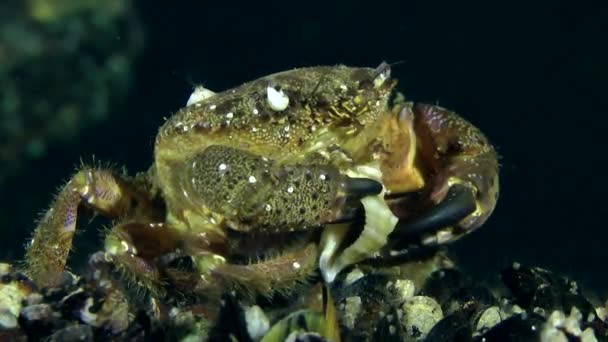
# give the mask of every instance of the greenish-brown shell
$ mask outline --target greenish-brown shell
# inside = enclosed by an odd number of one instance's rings
[[[327,130],[338,131],[351,135],[373,122],[388,108],[388,98],[394,85],[392,80],[378,86],[373,82],[378,76],[378,70],[369,68],[351,68],[340,66],[338,67],[320,67],[296,69],[264,77],[242,85],[236,88],[219,93],[205,100],[184,108],[169,118],[161,129],[157,143],[157,155],[172,151],[163,147],[169,141],[193,141],[196,145],[181,146],[180,150],[200,150],[213,143],[247,149],[274,159],[301,151],[303,145],[315,141],[318,136]],[[267,100],[267,87],[272,87],[282,90],[289,98],[290,102],[286,110],[276,111],[270,107]]]
[[[190,221],[197,216],[210,216],[209,212],[240,221],[245,226],[288,223],[287,229],[297,229],[298,224],[305,226],[331,215],[330,207],[335,209],[340,200],[339,183],[328,185],[326,191],[321,183],[309,188],[312,183],[303,177],[323,171],[327,174],[335,173],[346,163],[352,163],[351,153],[341,153],[345,149],[351,149],[354,154],[375,138],[376,131],[368,128],[378,122],[379,117],[389,111],[389,97],[396,82],[383,73],[388,69],[354,68],[339,66],[303,68],[270,75],[219,93],[181,109],[166,121],[157,136],[155,154],[155,179],[165,198],[170,213],[177,218],[171,222],[178,227],[180,221]],[[194,174],[198,162],[210,146],[220,146],[241,151],[255,157],[247,162],[231,162],[232,171],[240,176],[239,180],[212,183],[214,173]],[[265,196],[264,192],[246,191],[248,179],[261,177],[266,167],[258,165],[254,167],[251,163],[264,163],[261,158],[269,159],[274,166],[273,180],[274,192],[293,189],[293,196],[269,196],[273,192],[267,188],[267,199],[256,202],[255,196]],[[270,105],[267,93],[269,86],[289,97],[289,105],[283,110],[277,110]],[[276,208],[285,208],[265,215],[264,207],[275,206],[271,201],[276,201]],[[276,177],[290,167],[295,171],[293,176]],[[224,163],[215,155],[213,160],[215,168]],[[197,186],[206,176],[205,190]],[[348,156],[342,159],[333,156],[342,154]],[[286,211],[293,213],[293,217],[287,215]]]

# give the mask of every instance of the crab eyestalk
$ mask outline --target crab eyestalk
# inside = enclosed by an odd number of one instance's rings
[[[481,226],[495,209],[499,191],[497,154],[485,136],[474,126],[453,112],[438,106],[418,104],[411,108],[414,118],[413,125],[418,142],[417,157],[418,163],[426,169],[425,174],[429,175],[424,191],[430,200],[427,208],[413,219],[401,221],[392,234],[391,240],[398,241],[413,235],[422,235],[422,241],[424,245],[440,244],[453,241]]]

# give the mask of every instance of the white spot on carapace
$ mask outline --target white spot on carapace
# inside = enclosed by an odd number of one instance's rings
[[[269,212],[273,209],[272,208],[270,204],[265,204],[264,208],[265,210],[265,211]]]
[[[289,97],[281,90],[277,91],[274,87],[269,86],[267,89],[267,97],[268,103],[271,109],[275,111],[283,111],[288,107],[289,103]]]
[[[202,85],[198,85],[200,86],[196,86],[191,94],[188,99],[187,102],[186,106],[190,106],[191,105],[205,100],[215,95],[216,94],[212,91],[203,87]]]
[[[218,170],[221,171],[226,171],[228,167],[225,163],[221,163],[218,167]]]
[[[233,112],[230,112],[226,114],[226,118],[231,119],[235,116],[234,115]]]
[[[290,186],[287,188],[287,192],[289,193],[293,193],[294,189],[292,186]]]
[[[257,115],[259,114],[259,110],[257,108],[253,108],[252,111],[253,115]]]
[[[289,132],[290,128],[290,126],[288,125],[284,127],[284,131],[287,132]]]
[[[217,106],[215,104],[211,104],[209,107],[209,110],[214,110]]]
[[[325,174],[321,174],[319,177],[320,180],[326,180],[326,175]]]
[[[293,265],[294,270],[295,268],[296,270],[301,268],[301,265],[297,262],[293,262],[292,267]]]
[[[346,85],[342,84],[339,86],[341,90],[346,91],[348,89]]]
[[[250,175],[248,178],[248,182],[251,183],[256,183],[257,181],[257,180],[254,176]]]
[[[255,132],[254,133],[258,131],[259,130],[255,127],[252,127],[251,130],[251,132]]]

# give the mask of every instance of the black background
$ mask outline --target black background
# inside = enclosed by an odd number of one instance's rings
[[[68,178],[80,158],[112,161],[125,166],[132,172],[145,170],[152,161],[152,141],[164,118],[185,104],[193,81],[218,91],[273,72],[301,66],[342,64],[373,67],[384,61],[400,63],[393,68],[393,75],[400,79],[400,89],[412,100],[435,103],[456,110],[483,130],[501,152],[501,196],[495,213],[482,229],[449,247],[463,267],[484,275],[494,274],[499,268],[515,260],[560,270],[606,296],[608,292],[606,233],[606,105],[608,74],[608,55],[604,48],[608,31],[607,12],[600,4],[506,1],[475,4],[456,1],[222,1],[162,2],[141,0],[137,7],[146,29],[146,50],[137,64],[137,76],[126,107],[116,108],[111,121],[85,133],[75,144],[52,147],[47,156],[31,165],[2,195],[2,205],[13,207],[10,232],[3,232],[3,256],[18,258],[33,225],[30,219],[46,207],[57,187]],[[13,201],[17,197],[28,201]]]

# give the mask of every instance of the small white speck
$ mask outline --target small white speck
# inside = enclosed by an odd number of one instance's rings
[[[289,193],[293,193],[294,189],[291,185],[290,187],[287,188],[287,192]]]
[[[215,104],[211,104],[209,107],[209,110],[214,110],[217,106]]]
[[[294,270],[295,268],[296,270],[301,268],[301,265],[297,262],[293,262],[292,267],[293,265]]]
[[[326,180],[326,175],[325,174],[321,174],[319,177],[320,180]]]
[[[271,205],[267,204],[266,203],[264,207],[265,211],[270,212],[272,209]]]
[[[248,177],[249,184],[250,183],[256,183],[257,181],[257,179],[253,176],[252,175]]]
[[[231,119],[232,119],[234,115],[233,112],[230,112],[226,114],[226,118]]]
[[[187,199],[189,196],[185,189],[181,190],[183,191],[183,194]]]
[[[223,171],[227,170],[227,165],[223,163],[222,163],[218,166],[218,170]]]
[[[290,126],[288,125],[284,127],[284,131],[287,132],[289,132],[290,128]]]
[[[253,127],[252,126],[251,131],[255,133],[256,132],[259,130],[255,127]]]
[[[253,108],[252,113],[254,114],[252,115],[257,115],[259,114],[259,110],[257,108]]]

